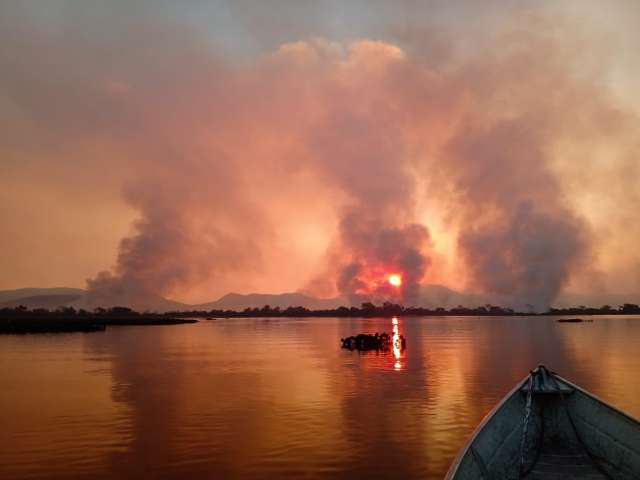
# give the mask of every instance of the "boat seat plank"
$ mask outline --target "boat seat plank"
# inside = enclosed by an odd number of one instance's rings
[[[606,480],[606,478],[596,467],[591,459],[585,451],[576,446],[568,446],[558,442],[545,442],[542,447],[538,460],[529,474],[525,477],[527,480],[550,479],[557,478],[572,479]]]

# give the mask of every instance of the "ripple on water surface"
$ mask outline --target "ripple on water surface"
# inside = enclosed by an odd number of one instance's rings
[[[195,477],[218,478],[442,478],[454,456],[481,419],[510,388],[538,363],[544,363],[632,415],[640,416],[640,385],[634,381],[640,371],[640,319],[633,317],[596,318],[593,323],[568,325],[555,323],[553,318],[433,318],[381,319],[237,319],[205,321],[193,325],[109,328],[104,332],[85,334],[0,336],[0,368],[3,389],[0,408],[0,478],[177,478]],[[407,349],[361,353],[341,349],[339,339],[359,332],[403,334],[407,341]]]

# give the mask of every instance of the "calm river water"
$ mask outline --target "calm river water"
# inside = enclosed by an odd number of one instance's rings
[[[113,327],[99,333],[13,336],[0,336],[0,479],[43,478],[197,478],[228,479],[307,478],[402,478],[441,479],[459,449],[485,414],[531,368],[541,362],[633,416],[640,417],[640,317],[596,317],[591,324],[559,324],[551,318],[398,318],[397,329],[408,339],[405,352],[361,354],[340,349],[339,338],[363,331],[393,331],[392,319],[238,319],[203,321],[192,325],[145,327]]]

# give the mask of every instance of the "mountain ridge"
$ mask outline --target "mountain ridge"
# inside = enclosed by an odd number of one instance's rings
[[[86,290],[78,288],[64,287],[38,288],[39,287],[26,287],[24,288],[0,290],[0,305],[6,302],[21,298],[33,297],[43,295],[82,295],[86,294]]]
[[[340,306],[351,306],[355,303],[345,297],[319,298],[313,297],[300,292],[286,292],[277,294],[259,293],[244,294],[233,292],[228,293],[213,301],[195,304],[188,304],[168,299],[158,295],[151,295],[144,298],[133,298],[125,295],[104,305],[99,305],[90,299],[88,292],[83,289],[62,287],[52,288],[25,288],[9,290],[0,290],[0,308],[13,308],[22,305],[28,308],[41,308],[54,309],[58,307],[68,307],[90,309],[100,306],[105,307],[124,306],[141,311],[153,311],[162,312],[180,310],[186,311],[191,310],[209,311],[214,310],[234,310],[239,311],[249,308],[261,308],[266,305],[282,308],[302,306],[306,308],[319,310],[336,308]],[[508,305],[506,297],[501,298],[496,296],[457,291],[443,285],[435,284],[423,284],[418,299],[412,306],[428,308],[450,308],[460,306],[473,308],[488,304],[504,306]],[[584,305],[599,306],[607,304],[615,306],[639,301],[630,294],[616,294],[586,295],[571,293],[566,293],[559,296],[552,306],[561,307]]]

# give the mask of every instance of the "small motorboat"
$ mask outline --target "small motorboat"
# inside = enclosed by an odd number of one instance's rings
[[[548,479],[608,479],[623,480],[640,479],[640,422],[540,365],[524,379],[485,417],[452,464],[445,480],[490,479],[525,479],[529,480]]]

